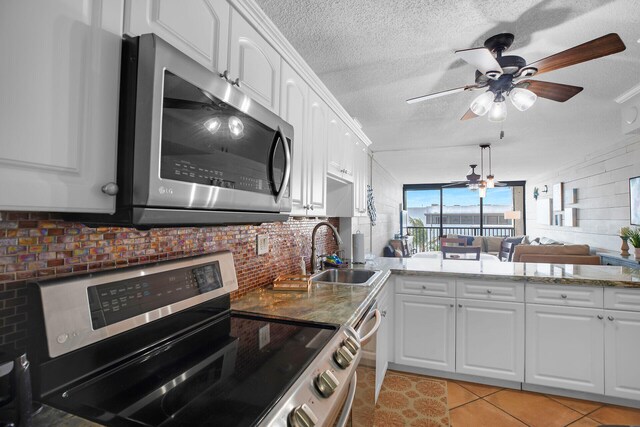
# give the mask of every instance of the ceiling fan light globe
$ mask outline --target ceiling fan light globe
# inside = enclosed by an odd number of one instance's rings
[[[521,88],[513,88],[510,93],[509,96],[514,107],[521,111],[525,111],[529,109],[534,104],[537,99],[537,95],[533,92],[527,89]]]
[[[489,122],[501,122],[505,120],[507,115],[506,101],[502,101],[500,102],[494,102],[489,111],[488,118]]]
[[[494,94],[490,91],[488,91],[475,98],[472,102],[470,106],[471,111],[478,116],[482,116],[486,114],[490,109],[494,99]]]
[[[479,188],[479,184],[477,183],[470,183],[468,186],[469,189],[473,191],[477,190]]]

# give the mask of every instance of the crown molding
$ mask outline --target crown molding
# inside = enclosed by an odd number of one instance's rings
[[[289,63],[301,76],[307,83],[347,125],[352,133],[359,137],[364,143],[368,147],[372,142],[362,130],[339,102],[275,25],[254,0],[228,0],[231,6],[235,8],[258,32],[264,36],[269,44],[281,55],[282,59]]]

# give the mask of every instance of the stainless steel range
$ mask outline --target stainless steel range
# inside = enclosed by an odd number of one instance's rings
[[[231,252],[221,253],[80,277],[29,284],[31,296],[37,299],[32,312],[35,327],[29,341],[29,358],[33,361],[34,399],[63,410],[106,425],[165,426],[320,426],[343,425],[350,410],[356,383],[355,369],[360,358],[359,338],[354,330],[344,326],[285,320],[231,312],[229,293],[237,288],[237,280]]]

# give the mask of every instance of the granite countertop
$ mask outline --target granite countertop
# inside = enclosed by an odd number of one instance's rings
[[[424,258],[377,258],[364,265],[352,267],[367,269],[382,270],[381,276],[369,287],[317,283],[311,285],[309,292],[293,291],[275,291],[269,287],[255,290],[232,303],[232,309],[264,315],[353,326],[364,313],[366,309],[383,287],[390,274],[438,276],[455,276],[491,280],[502,280],[570,285],[633,287],[640,288],[640,270],[614,266],[574,265],[533,263],[508,263],[489,261],[444,260]]]

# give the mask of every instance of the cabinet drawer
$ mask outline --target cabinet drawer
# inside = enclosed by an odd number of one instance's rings
[[[640,288],[636,289],[632,288],[604,288],[604,307],[608,309],[635,311],[640,311]]]
[[[396,292],[403,294],[425,295],[447,297],[455,297],[455,279],[424,276],[400,276],[396,278]]]
[[[457,298],[480,299],[503,301],[524,302],[524,282],[497,281],[466,279],[457,279]]]
[[[603,308],[603,290],[601,287],[583,286],[561,286],[545,284],[528,283],[526,286],[526,302],[528,303],[584,307]]]

